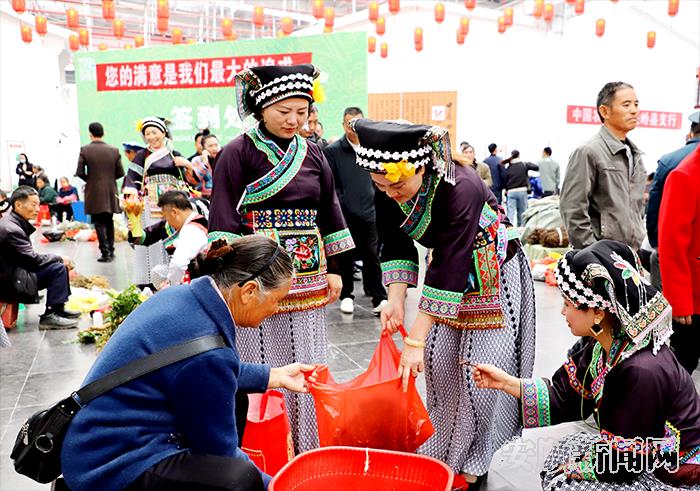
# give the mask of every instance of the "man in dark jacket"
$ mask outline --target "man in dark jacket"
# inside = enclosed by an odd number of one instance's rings
[[[489,167],[491,173],[492,183],[491,189],[500,205],[502,201],[502,193],[505,183],[505,171],[504,166],[501,165],[502,159],[497,156],[497,146],[495,143],[491,143],[488,147],[489,155],[484,161]]]
[[[354,295],[353,266],[355,258],[362,260],[362,273],[364,289],[371,296],[374,309],[374,313],[378,315],[387,302],[387,294],[382,282],[382,273],[378,256],[378,242],[374,201],[374,188],[369,174],[356,164],[356,154],[355,149],[359,144],[358,138],[349,125],[350,120],[363,116],[362,111],[356,107],[345,108],[343,126],[346,135],[325,148],[324,153],[333,171],[337,194],[340,201],[345,219],[356,246],[356,253],[347,255],[343,262],[341,274],[343,285],[340,297],[341,301],[340,309],[344,313],[352,313],[354,309]]]
[[[105,143],[102,139],[104,135],[104,128],[99,122],[94,122],[89,125],[89,130],[91,143],[81,147],[77,169],[75,175],[86,182],[85,191],[85,213],[89,214],[96,229],[101,256],[98,262],[111,262],[114,257],[114,235],[113,214],[120,213],[116,184],[116,180],[124,176],[124,170],[121,163],[121,157],[118,149]]]
[[[79,313],[64,310],[64,305],[70,294],[68,271],[73,265],[68,258],[52,254],[39,254],[34,251],[30,238],[35,229],[30,222],[36,219],[39,209],[39,198],[36,190],[28,186],[20,186],[11,194],[10,201],[13,210],[0,220],[0,301],[11,302],[36,303],[38,290],[47,289],[46,311],[40,318],[39,329],[69,328],[77,325]]]

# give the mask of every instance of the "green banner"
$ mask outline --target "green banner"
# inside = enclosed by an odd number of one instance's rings
[[[241,133],[244,127],[254,123],[249,120],[242,122],[238,116],[233,80],[236,73],[248,67],[270,64],[314,63],[321,71],[320,80],[325,93],[325,101],[318,104],[319,118],[325,129],[324,137],[342,135],[342,114],[345,107],[352,106],[367,107],[366,33],[338,33],[311,36],[155,47],[113,51],[77,53],[75,57],[76,79],[78,97],[81,144],[89,143],[87,128],[90,122],[99,121],[105,128],[105,140],[117,146],[124,141],[142,141],[137,128],[138,121],[148,116],[161,116],[170,119],[174,147],[186,156],[193,153],[193,134],[206,127],[218,137],[222,145]]]

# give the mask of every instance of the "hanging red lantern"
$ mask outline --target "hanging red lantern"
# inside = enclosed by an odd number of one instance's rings
[[[324,17],[325,21],[325,27],[328,28],[332,29],[334,25],[335,13],[335,11],[333,7],[329,7],[325,9],[325,13]]]
[[[312,9],[313,15],[316,19],[320,19],[324,17],[324,0],[314,0]]]
[[[385,17],[381,16],[377,19],[375,29],[376,27],[376,33],[380,36],[384,35],[386,30]]]
[[[437,23],[441,23],[444,21],[445,17],[445,8],[443,2],[439,2],[435,4],[434,11],[434,16],[435,20]]]
[[[649,31],[647,34],[647,46],[649,49],[654,48],[656,41],[656,32],[654,31]]]
[[[291,17],[287,16],[286,16],[281,19],[281,29],[284,34],[284,35],[288,35],[292,33],[293,31],[293,21]]]
[[[388,47],[387,43],[381,43],[380,50],[380,54],[382,58],[386,58],[388,55]]]
[[[420,43],[416,43],[415,42],[414,47],[417,52],[419,52],[423,50],[423,44],[422,42]]]
[[[73,8],[66,9],[67,27],[74,29],[79,27],[79,15],[77,10]]]
[[[256,6],[254,9],[253,18],[253,23],[256,27],[260,28],[263,27],[264,23],[264,8],[260,6]]]
[[[113,0],[102,0],[102,13],[103,19],[107,20],[111,20],[115,18],[115,11],[114,4]]]
[[[416,27],[414,31],[414,43],[417,44],[422,44],[423,40],[423,29],[419,27]]]
[[[181,44],[182,40],[182,30],[183,29],[176,27],[172,29],[171,39],[173,44],[178,45],[176,44]]]
[[[21,25],[21,38],[23,42],[28,43],[26,44],[31,43],[32,39],[32,30],[30,26],[26,25]]]
[[[79,35],[79,39],[80,45],[85,46],[85,47],[89,46],[89,32],[87,28],[80,28],[78,31]]]
[[[542,17],[544,8],[544,0],[535,0],[533,12],[533,16],[538,19]]]
[[[73,51],[78,51],[80,46],[80,41],[78,35],[72,33],[69,37],[69,48]]]
[[[466,17],[462,17],[460,20],[460,31],[465,37],[468,33],[469,31],[469,27],[470,19]]]
[[[379,16],[379,7],[378,2],[373,0],[369,4],[368,11],[369,19],[371,22],[375,22],[378,20]]]
[[[679,8],[679,0],[668,0],[668,15],[672,17],[673,17],[678,14]]]
[[[470,11],[474,9],[476,5],[476,0],[465,0],[465,7]]]
[[[141,35],[136,35],[134,38],[134,43],[135,47],[143,47],[144,45],[144,37]]]
[[[583,14],[585,10],[585,0],[576,0],[575,3],[575,9],[574,9],[576,14],[579,15]]]
[[[169,29],[169,19],[167,18],[158,18],[157,21],[157,29],[160,33],[164,33],[168,31]]]
[[[371,36],[369,37],[368,38],[368,52],[370,53],[374,53],[376,50],[376,38]]]
[[[500,16],[497,21],[498,31],[500,33],[504,33],[506,30],[506,22],[504,16]]]
[[[544,7],[543,15],[543,19],[548,22],[552,21],[552,20],[554,16],[554,7],[552,3],[546,3]]]
[[[41,36],[45,35],[47,32],[47,21],[46,17],[39,15],[35,17],[35,28],[38,34]]]
[[[169,1],[167,0],[158,0],[157,5],[157,18],[169,18]]]
[[[606,24],[605,20],[601,18],[597,20],[595,26],[596,24],[595,30],[596,36],[601,37],[604,35],[605,31],[605,24]]]
[[[577,1],[575,0],[566,0],[566,3],[571,4],[573,4]]]
[[[16,12],[20,14],[24,13],[26,9],[26,0],[12,0],[12,7],[15,11]]]
[[[463,45],[465,40],[466,35],[462,32],[461,28],[456,30],[456,40],[458,45]]]
[[[389,0],[389,9],[390,13],[394,15],[400,12],[400,0]]]
[[[237,40],[237,33],[234,31],[232,31],[229,35],[225,36],[225,39],[229,41],[233,41]]]
[[[124,24],[123,20],[119,19],[115,19],[113,22],[113,32],[114,36],[118,39],[122,38],[124,34]]]
[[[233,22],[232,20],[228,18],[224,18],[221,22],[223,36],[226,38],[232,33],[233,29]]]
[[[512,26],[513,24],[513,17],[514,13],[513,8],[509,7],[505,9],[504,13],[504,17],[505,25],[508,26]]]

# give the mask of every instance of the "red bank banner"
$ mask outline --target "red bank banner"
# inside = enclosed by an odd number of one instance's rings
[[[286,66],[300,64],[311,63],[313,55],[309,52],[303,53],[271,54],[265,55],[158,61],[96,64],[97,80],[97,91],[152,90],[169,89],[233,87],[235,74],[242,70],[257,66],[281,65]]]
[[[676,129],[680,129],[682,121],[682,113],[657,111],[652,111],[640,110],[638,117],[638,127],[647,128]],[[567,105],[567,123],[572,124],[589,124],[600,125],[601,123],[595,107],[588,106]]]

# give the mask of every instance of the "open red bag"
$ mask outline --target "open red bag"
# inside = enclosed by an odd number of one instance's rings
[[[262,394],[249,394],[249,405],[246,425],[241,448],[250,458],[255,465],[264,472],[273,476],[285,465],[294,458],[294,450],[289,421],[283,395],[279,391],[269,390]]]
[[[365,447],[407,452],[413,452],[433,434],[434,430],[425,407],[415,386],[415,379],[411,376],[407,393],[402,392],[401,381],[398,377],[398,368],[401,354],[388,331],[384,331],[367,370],[348,383],[340,384],[335,382],[327,366],[321,364],[314,372],[317,381],[309,384],[309,391],[314,397],[320,442],[321,446],[342,446]]]

